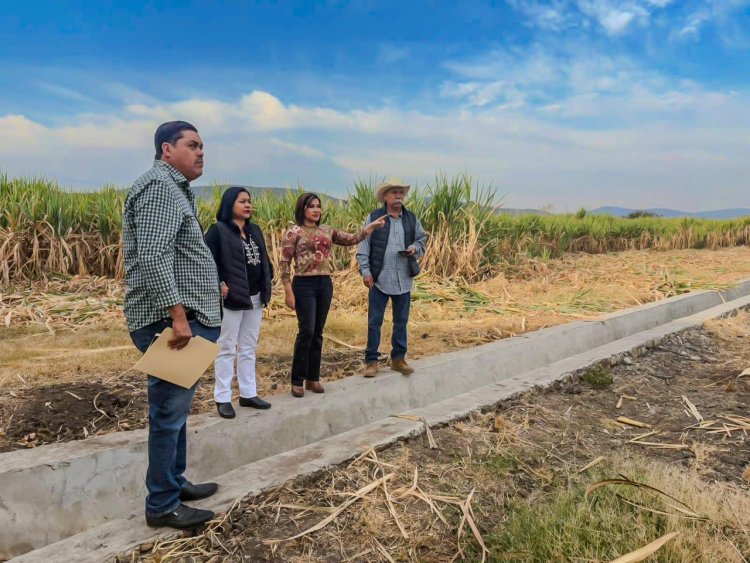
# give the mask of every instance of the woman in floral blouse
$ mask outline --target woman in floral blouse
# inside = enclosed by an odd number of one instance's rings
[[[330,254],[333,244],[344,246],[355,246],[368,235],[385,224],[384,217],[370,223],[356,234],[350,234],[321,224],[321,200],[315,193],[303,193],[297,200],[295,215],[296,224],[283,235],[280,265],[281,277],[285,291],[285,304],[296,311],[298,322],[298,333],[295,343],[291,374],[292,396],[303,397],[305,389],[322,394],[324,389],[320,382],[320,368],[323,338],[323,330],[332,299],[333,289],[331,278]],[[295,274],[291,281],[291,262],[295,262]]]

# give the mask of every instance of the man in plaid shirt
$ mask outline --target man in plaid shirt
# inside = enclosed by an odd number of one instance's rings
[[[202,175],[203,169],[203,143],[195,127],[184,121],[163,123],[155,133],[155,160],[152,168],[135,181],[126,198],[123,219],[123,239],[126,291],[124,309],[131,338],[138,349],[143,353],[164,328],[171,326],[175,334],[168,344],[173,349],[183,349],[195,334],[215,342],[219,337],[221,321],[219,283],[214,261],[204,241],[202,229],[198,221],[194,195],[188,183]],[[148,375],[149,426],[146,518],[148,525],[190,529],[213,518],[213,512],[185,506],[181,501],[197,500],[212,495],[219,487],[214,483],[192,484],[183,476],[186,466],[186,423],[196,386],[188,389]]]

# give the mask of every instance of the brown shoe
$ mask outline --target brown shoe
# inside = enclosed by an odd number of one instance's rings
[[[377,362],[367,362],[364,369],[363,376],[367,378],[372,378],[376,376],[379,367]]]
[[[302,386],[292,385],[291,390],[292,395],[299,398],[304,396],[304,389]]]
[[[405,375],[409,375],[414,372],[414,368],[408,365],[405,360],[401,359],[391,359],[391,369],[399,372]]]
[[[307,380],[305,383],[305,389],[311,391],[315,393],[323,393],[325,392],[324,388],[320,382],[321,381],[313,381]]]

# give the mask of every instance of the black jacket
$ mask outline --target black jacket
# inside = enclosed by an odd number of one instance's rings
[[[388,215],[386,205],[370,213],[368,222],[371,222],[385,215],[386,219],[385,226],[380,229],[376,229],[370,236],[370,245],[369,264],[371,274],[376,282],[377,281],[383,266],[385,253],[387,248],[390,232],[390,216]],[[404,229],[404,242],[406,249],[414,242],[416,235],[416,216],[404,207],[402,207],[402,218]],[[415,256],[409,256],[408,261],[410,277],[415,277],[421,271]]]
[[[252,305],[246,267],[246,257],[239,228],[236,223],[217,222],[209,228],[205,236],[206,243],[210,250],[216,263],[220,281],[224,282],[229,288],[229,292],[224,302],[224,306],[228,309],[251,309]],[[260,295],[263,305],[267,306],[271,298],[273,272],[264,238],[259,226],[248,221],[245,225],[245,232],[258,243],[260,253],[262,274]]]

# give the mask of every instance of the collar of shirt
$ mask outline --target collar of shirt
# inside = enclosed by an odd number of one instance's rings
[[[165,172],[170,175],[177,185],[188,192],[192,193],[189,189],[189,182],[185,176],[175,168],[168,163],[162,160],[154,160],[154,166],[160,168]]]

